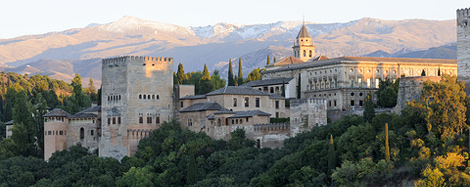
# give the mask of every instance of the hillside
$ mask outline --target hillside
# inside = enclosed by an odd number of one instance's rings
[[[274,55],[279,59],[291,55],[291,47],[302,23],[298,21],[283,21],[266,24],[242,25],[223,23],[201,27],[184,27],[176,25],[143,20],[133,17],[125,16],[119,20],[106,24],[93,24],[84,28],[77,28],[59,32],[52,32],[39,35],[32,35],[0,40],[0,67],[7,71],[39,73],[44,74],[64,80],[69,80],[73,73],[79,73],[84,77],[92,77],[97,80],[100,78],[100,59],[109,57],[125,55],[160,56],[174,57],[176,63],[181,62],[187,71],[200,70],[205,62],[210,69],[218,68],[222,69],[230,58],[235,59],[241,56],[246,76],[252,68],[264,65],[266,54]],[[424,20],[409,20],[389,21],[370,18],[364,18],[344,23],[335,23],[319,24],[306,22],[306,26],[315,42],[317,55],[321,54],[329,57],[350,56],[361,56],[381,50],[386,53],[392,54],[404,49],[411,51],[423,50],[448,44],[456,41],[455,20],[440,21]]]

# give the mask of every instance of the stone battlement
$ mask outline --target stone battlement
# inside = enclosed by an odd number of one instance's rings
[[[268,123],[266,124],[254,124],[253,126],[255,131],[259,131],[274,130],[289,130],[290,128],[290,123]]]
[[[470,16],[470,8],[466,8],[464,9],[458,9],[457,11],[457,15],[458,19],[460,17],[466,17]]]
[[[317,104],[326,104],[327,101],[325,99],[317,98],[309,98],[305,99],[299,99],[291,100],[290,102],[290,106],[293,107],[306,103]]]
[[[121,62],[121,63],[130,61],[133,62],[172,62],[173,60],[173,58],[169,57],[159,57],[141,56],[120,56],[122,57],[118,57],[103,59],[102,62],[104,64]]]

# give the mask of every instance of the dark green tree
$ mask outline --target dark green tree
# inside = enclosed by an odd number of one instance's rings
[[[372,98],[372,94],[370,91],[366,97],[365,102],[365,108],[363,114],[364,120],[370,123],[375,116],[375,109],[374,104]]]
[[[226,82],[226,80],[221,78],[219,72],[219,70],[215,69],[211,76],[211,83],[213,87],[213,90],[211,91],[216,90],[220,88],[223,88],[225,86]]]
[[[297,94],[297,99],[301,99],[301,76],[299,73],[298,79],[297,90],[296,88]]]
[[[204,69],[202,73],[202,76],[198,82],[197,87],[198,87],[198,91],[197,94],[205,94],[210,92],[213,91],[213,85],[211,82],[211,77],[206,65],[205,63],[204,65]]]
[[[267,58],[267,65],[270,65],[270,58],[268,53]]]
[[[184,79],[185,81],[186,74],[184,72],[183,66],[180,62],[178,65],[177,76],[176,74],[177,78],[177,84],[183,84]]]
[[[191,185],[196,183],[198,180],[198,176],[196,160],[194,154],[190,154],[192,155],[189,155],[189,159],[187,173],[187,184]]]
[[[244,82],[243,78],[242,65],[241,58],[239,58],[238,72],[238,76],[237,85],[239,86],[243,84]]]
[[[228,72],[228,86],[235,86],[235,82],[233,73],[232,68],[232,64],[231,59],[229,59],[229,63],[228,67],[229,65],[228,69],[229,67]]]
[[[422,76],[426,76],[426,74],[423,68],[421,75]]]
[[[19,149],[18,153],[24,156],[28,156],[32,155],[34,156],[38,156],[38,154],[35,143],[36,143],[36,138],[37,130],[33,118],[30,104],[27,100],[27,96],[24,90],[19,92],[15,100],[15,106],[13,109],[13,120],[14,120],[11,139],[12,138],[14,142],[18,145]]]
[[[274,58],[273,56],[273,63],[275,63],[277,61],[275,56]]]

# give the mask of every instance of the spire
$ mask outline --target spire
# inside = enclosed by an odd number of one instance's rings
[[[305,24],[303,24],[301,29],[297,37],[297,39],[301,38],[305,38],[306,37],[311,38],[310,34],[308,32],[307,27],[306,29]]]

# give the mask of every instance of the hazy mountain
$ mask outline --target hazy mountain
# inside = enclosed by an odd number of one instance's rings
[[[425,58],[446,59],[456,59],[457,57],[457,47],[456,43],[451,43],[451,44],[430,48],[426,50],[414,51],[408,52],[403,52],[406,50],[402,50],[391,54],[380,50],[363,56],[376,57],[391,57],[412,58]]]
[[[101,76],[100,59],[122,55],[161,56],[173,57],[175,61],[175,68],[180,61],[184,66],[186,71],[201,70],[205,62],[210,69],[218,68],[223,72],[229,59],[235,59],[242,58],[245,77],[253,67],[264,66],[267,54],[276,56],[278,60],[292,54],[292,44],[301,27],[302,22],[296,21],[284,21],[267,24],[242,25],[223,23],[201,27],[184,27],[176,25],[143,20],[133,17],[125,16],[119,20],[106,24],[91,24],[84,28],[79,28],[58,32],[54,32],[38,35],[30,35],[7,39],[0,39],[0,67],[6,70],[46,74],[66,79],[77,72],[84,77],[92,77],[98,80]],[[456,41],[455,20],[440,21],[422,20],[411,20],[389,21],[370,18],[364,18],[346,23],[337,23],[319,24],[307,22],[306,26],[315,42],[317,55],[325,55],[329,57],[350,56],[361,56],[381,50],[384,55],[397,53],[423,50],[448,44]]]

